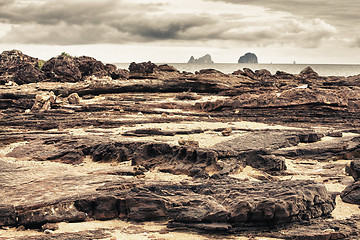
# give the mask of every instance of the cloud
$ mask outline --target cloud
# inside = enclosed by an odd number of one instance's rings
[[[319,46],[323,42],[334,36],[337,32],[336,28],[319,18],[304,19],[282,14],[264,14],[258,17],[251,16],[245,11],[238,11],[247,8],[242,6],[230,10],[229,3],[237,3],[248,4],[249,1],[222,0],[226,6],[226,13],[212,9],[211,14],[202,8],[197,8],[195,2],[192,9],[185,7],[183,12],[180,8],[173,12],[170,7],[173,2],[143,3],[120,0],[105,0],[101,1],[93,0],[9,0],[0,0],[0,23],[12,24],[11,29],[0,38],[0,42],[9,43],[72,45],[104,43],[141,43],[160,42],[166,44],[181,43],[185,42],[189,45],[207,42],[216,42],[221,45],[222,40],[236,45],[244,44],[257,46],[284,45],[298,46],[310,48]],[[270,0],[265,3],[261,0],[256,0],[250,3],[269,8],[285,8],[280,0]],[[294,9],[301,4],[300,0],[289,0],[288,8]],[[290,7],[290,2],[296,5]],[[209,4],[217,0],[211,0]],[[216,7],[222,6],[217,3]]]
[[[291,13],[295,15],[304,17],[308,19],[311,18],[318,18],[322,19],[326,21],[331,21],[335,25],[340,24],[340,26],[344,22],[349,21],[360,20],[360,15],[357,13],[360,8],[360,2],[357,0],[344,0],[340,1],[330,0],[314,0],[310,1],[298,0],[265,0],[267,1],[259,0],[254,0],[250,1],[244,0],[205,0],[211,2],[219,2],[230,3],[240,5],[253,5],[262,7],[270,9],[273,11],[280,11],[287,12]]]

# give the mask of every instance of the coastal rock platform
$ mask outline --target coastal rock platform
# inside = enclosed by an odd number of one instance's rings
[[[138,239],[249,239],[257,237],[272,239],[357,239],[359,228],[358,161],[360,157],[360,77],[321,77],[309,67],[299,74],[277,73],[273,75],[267,71],[240,70],[232,74],[224,74],[216,70],[208,69],[193,73],[181,72],[170,66],[150,63],[132,63],[128,71],[104,64],[89,57],[58,56],[44,63],[44,70],[38,64],[39,60],[23,55],[19,50],[1,53],[0,95],[0,184],[3,191],[0,195],[0,239],[130,239],[134,237]],[[28,63],[30,78],[26,78],[19,66]],[[8,73],[9,66],[17,72]]]

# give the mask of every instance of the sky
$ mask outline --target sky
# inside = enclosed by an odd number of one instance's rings
[[[257,55],[260,63],[290,63],[347,64],[360,64],[360,0],[203,0],[0,0],[0,50],[18,49],[29,55],[46,60],[63,52],[76,56],[92,56],[102,61],[111,63],[152,61],[159,63],[178,63],[187,62],[191,55],[197,58],[209,53],[215,63],[236,63],[240,56],[250,51]]]

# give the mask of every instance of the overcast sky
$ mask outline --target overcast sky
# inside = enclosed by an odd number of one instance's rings
[[[2,50],[18,49],[27,54],[44,59],[57,55],[64,51],[74,55],[89,55],[106,62],[137,62],[150,60],[154,62],[187,62],[191,55],[198,57],[209,53],[215,62],[223,62],[236,63],[239,57],[247,52],[254,52],[262,63],[293,63],[333,63],[360,64],[360,0],[354,0],[207,0],[0,0],[0,46]]]

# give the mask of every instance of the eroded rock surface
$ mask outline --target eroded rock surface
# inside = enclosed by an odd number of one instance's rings
[[[129,71],[118,69],[114,65],[102,63],[91,57],[72,57],[65,54],[51,59],[40,69],[41,61],[16,51],[1,54],[0,94],[0,184],[4,194],[0,194],[0,224],[4,228],[40,228],[48,222],[107,220],[111,219],[145,222],[158,220],[167,231],[188,228],[228,233],[244,231],[260,237],[268,236],[289,239],[352,239],[358,232],[358,218],[352,216],[359,208],[345,202],[359,204],[358,180],[357,163],[359,156],[359,113],[360,91],[359,76],[347,77],[321,77],[309,67],[298,74],[279,72],[273,75],[265,69],[257,70],[243,69],[229,75],[213,69],[206,69],[193,73],[181,72],[169,65],[157,65],[151,62],[131,64]],[[47,229],[55,239],[72,238],[109,239],[119,228],[104,232],[99,229],[93,232],[65,233]],[[338,195],[336,206],[333,198],[341,192],[342,201]],[[36,234],[32,237],[19,239],[42,239]],[[349,164],[348,172],[351,176],[346,175],[344,167]],[[342,220],[328,218],[338,218],[342,213]]]

